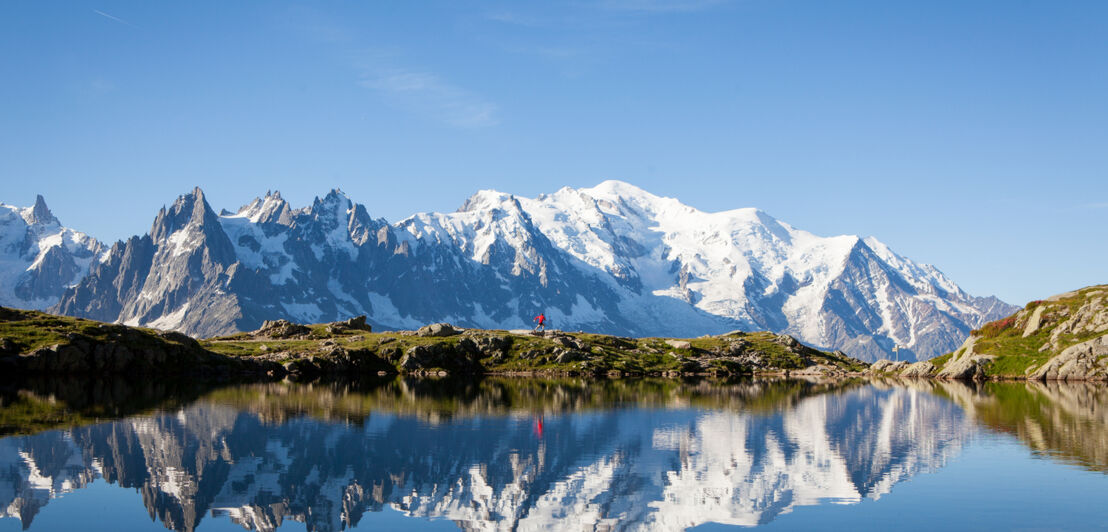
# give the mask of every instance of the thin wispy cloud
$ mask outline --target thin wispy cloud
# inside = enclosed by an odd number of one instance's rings
[[[472,129],[490,127],[498,124],[498,106],[428,70],[406,66],[401,52],[379,48],[367,48],[358,45],[366,39],[356,28],[308,7],[300,7],[288,12],[287,27],[308,40],[324,45],[331,51],[353,56],[355,60],[352,65],[358,86],[374,93],[387,102],[411,112],[453,127]]]
[[[730,0],[606,0],[598,4],[603,8],[611,10],[651,13],[689,12],[700,11],[713,8],[726,3]]]
[[[91,9],[94,13],[111,20],[124,25],[134,28],[135,26],[127,21],[120,18],[96,9]]]
[[[482,128],[497,125],[497,106],[461,88],[449,83],[432,73],[408,69],[389,68],[367,71],[364,76],[358,83],[361,87],[375,91],[414,111],[452,126],[464,128]]]
[[[1087,209],[1108,209],[1108,202],[1097,202],[1093,203],[1089,203],[1081,206]]]

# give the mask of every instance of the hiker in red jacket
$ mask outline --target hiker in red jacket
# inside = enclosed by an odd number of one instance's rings
[[[532,320],[537,322],[537,324],[533,331],[544,331],[545,329],[546,318],[544,314],[545,313],[541,313]]]

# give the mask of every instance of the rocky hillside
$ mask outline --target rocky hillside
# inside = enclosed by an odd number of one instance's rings
[[[305,323],[324,322],[364,314],[376,329],[413,329],[430,322],[447,321],[469,328],[506,329],[527,327],[532,317],[542,311],[560,328],[624,336],[697,336],[735,330],[766,330],[795,337],[810,346],[843,351],[864,361],[887,357],[898,344],[901,358],[925,358],[953,350],[972,329],[1016,310],[997,298],[971,296],[933,266],[912,262],[874,238],[851,235],[824,237],[793,227],[755,208],[707,213],[615,180],[591,188],[563,189],[528,199],[493,191],[478,191],[454,213],[421,213],[396,223],[371,217],[367,209],[336,189],[303,208],[295,208],[274,192],[233,211],[215,211],[198,188],[159,212],[149,232],[114,244],[50,310],[60,314],[182,332],[201,338],[256,329],[264,320],[283,319]]]
[[[991,322],[974,331],[955,352],[911,365],[880,362],[870,369],[875,372],[896,372],[908,377],[933,376],[952,379],[1022,378],[1038,380],[1108,380],[1108,285],[1097,285],[1028,303],[1025,308],[1003,319]]]
[[[791,337],[767,332],[747,333],[741,331],[692,339],[632,338],[577,332],[548,331],[544,332],[462,329],[443,323],[429,325],[413,331],[370,332],[362,319],[308,326],[283,321],[268,322],[258,331],[204,340],[203,346],[217,353],[282,363],[290,373],[307,375],[350,371],[348,368],[395,370],[410,374],[478,374],[662,375],[671,376],[707,374],[732,375],[763,373],[786,373],[800,375],[842,375],[863,370],[867,365],[840,352],[829,353],[809,348]]]
[[[801,375],[842,375],[863,370],[867,365],[840,352],[830,353],[808,348],[793,338],[771,333],[732,333],[686,340],[658,338],[635,339],[585,333],[484,330],[462,330],[441,322],[413,331],[372,332],[364,317],[324,324],[303,325],[281,320],[266,322],[257,330],[198,342],[182,334],[101,323],[82,319],[0,308],[0,366],[8,373],[149,373],[241,375],[263,378],[402,373],[409,374],[548,374],[571,375],[732,375],[766,373],[785,373]]]
[[[280,365],[224,356],[203,348],[196,340],[177,332],[135,328],[37,312],[0,307],[0,377],[31,376],[38,374],[123,374],[135,376],[152,374],[165,375],[256,376],[282,369]]]

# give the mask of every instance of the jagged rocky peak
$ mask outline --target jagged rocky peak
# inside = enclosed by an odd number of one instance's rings
[[[150,235],[156,241],[161,241],[173,233],[190,225],[202,226],[218,222],[218,218],[206,200],[204,193],[199,187],[195,187],[192,192],[179,196],[168,209],[164,207],[160,209],[151,228]]]
[[[253,223],[274,223],[290,227],[293,223],[293,212],[287,201],[283,199],[279,191],[268,191],[263,198],[256,198],[250,203],[241,207],[235,214],[227,213],[223,215],[247,218]]]
[[[30,211],[27,221],[30,224],[58,224],[60,223],[47,206],[43,196],[40,193],[36,198],[35,204]]]
[[[305,213],[312,219],[329,227],[344,225],[348,222],[348,215],[353,207],[353,202],[341,189],[335,188],[322,198],[316,197],[311,206],[306,209]]]

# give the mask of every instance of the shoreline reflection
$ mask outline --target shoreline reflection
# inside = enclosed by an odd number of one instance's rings
[[[477,382],[398,380],[351,383],[239,385],[213,390],[177,403],[170,397],[142,393],[136,416],[0,439],[0,517],[17,518],[34,531],[34,517],[54,499],[99,479],[138,491],[151,517],[170,530],[193,530],[205,519],[228,519],[250,530],[273,530],[289,519],[306,523],[308,530],[341,530],[358,525],[367,513],[393,508],[411,517],[414,528],[424,519],[445,519],[469,530],[599,529],[622,530],[679,530],[710,522],[749,526],[767,523],[801,506],[878,499],[912,476],[940,469],[968,443],[982,426],[1016,435],[1034,449],[1105,471],[1104,437],[1080,438],[1090,430],[1107,430],[1105,388],[1002,383],[973,387],[958,383],[912,382],[707,381],[485,379]],[[50,397],[25,390],[4,402],[26,410],[28,401],[49,402]]]

